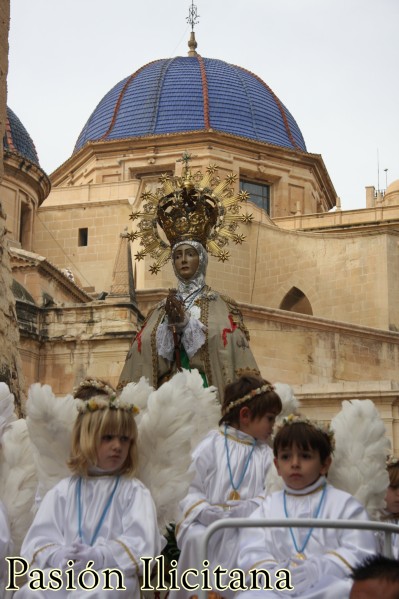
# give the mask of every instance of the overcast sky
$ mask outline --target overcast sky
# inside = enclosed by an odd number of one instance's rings
[[[197,50],[202,56],[221,59],[248,69],[260,76],[273,90],[294,116],[303,134],[308,151],[322,155],[344,209],[365,207],[365,185],[378,186],[378,155],[379,159],[379,187],[383,189],[399,176],[399,0],[196,0],[199,22],[196,26]],[[186,21],[191,1],[185,0],[11,0],[10,51],[8,82],[8,103],[26,127],[36,146],[42,168],[49,174],[70,156],[81,129],[100,100],[117,82],[152,60],[186,54],[190,28]]]

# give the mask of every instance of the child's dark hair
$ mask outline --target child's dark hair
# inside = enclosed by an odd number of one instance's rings
[[[361,563],[354,567],[350,576],[354,581],[371,580],[371,579],[388,581],[394,583],[399,583],[399,560],[389,558],[379,554],[371,555],[365,558]]]
[[[251,413],[251,419],[259,418],[270,412],[271,413],[279,414],[282,409],[282,403],[279,396],[269,382],[260,377],[249,375],[244,375],[234,382],[229,384],[225,387],[224,400],[222,406],[222,417],[218,424],[238,425],[240,420],[240,411],[242,407],[248,407]],[[248,395],[248,399],[243,399]]]
[[[288,418],[283,423],[278,430],[274,438],[273,445],[274,456],[278,458],[278,452],[290,449],[294,446],[301,450],[307,450],[311,449],[318,452],[320,456],[321,463],[324,463],[328,457],[330,457],[334,449],[333,435],[316,423],[311,422],[307,419],[296,416],[297,420]]]

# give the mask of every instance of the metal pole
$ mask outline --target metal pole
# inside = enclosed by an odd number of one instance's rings
[[[193,565],[199,572],[203,567],[203,563],[207,555],[209,540],[214,533],[223,528],[252,528],[256,527],[271,528],[285,528],[289,527],[298,528],[334,528],[360,530],[381,531],[385,533],[384,548],[384,555],[388,557],[392,557],[392,552],[391,537],[392,533],[399,534],[399,525],[387,523],[364,521],[342,520],[295,519],[277,519],[273,520],[240,518],[232,518],[221,520],[213,523],[207,528],[203,535],[199,548],[198,563]],[[196,592],[198,599],[207,599],[207,591],[199,588]]]

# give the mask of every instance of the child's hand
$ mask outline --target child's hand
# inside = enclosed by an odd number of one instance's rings
[[[68,560],[72,560],[76,559],[75,554],[74,546],[61,546],[57,549],[54,552],[47,560],[48,565],[53,568],[58,568],[64,570],[67,566]]]
[[[97,546],[93,547],[79,542],[73,544],[74,555],[73,559],[75,560],[74,569],[81,571],[85,569],[89,560],[94,562],[93,568],[98,571],[104,567],[105,557],[104,553],[101,548]]]
[[[294,587],[292,594],[295,596],[302,596],[304,592],[317,583],[321,576],[321,573],[316,560],[310,559],[301,560],[293,558],[290,563],[289,567],[291,574],[291,582]]]
[[[229,516],[229,512],[224,510],[221,506],[210,506],[209,507],[201,511],[197,517],[198,521],[204,526],[208,526],[212,523],[216,521]]]

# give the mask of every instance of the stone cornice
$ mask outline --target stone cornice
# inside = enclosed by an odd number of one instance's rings
[[[399,333],[391,331],[362,326],[318,317],[291,312],[278,309],[269,308],[243,303],[238,303],[243,314],[244,318],[252,318],[262,320],[268,320],[286,326],[293,326],[316,330],[322,332],[337,333],[370,339],[380,342],[385,342],[399,345]]]
[[[87,293],[72,281],[59,269],[50,262],[44,257],[28,251],[13,247],[9,247],[12,270],[21,270],[34,268],[40,274],[46,277],[56,280],[61,287],[78,302],[84,302],[82,303],[92,302],[93,298]]]

